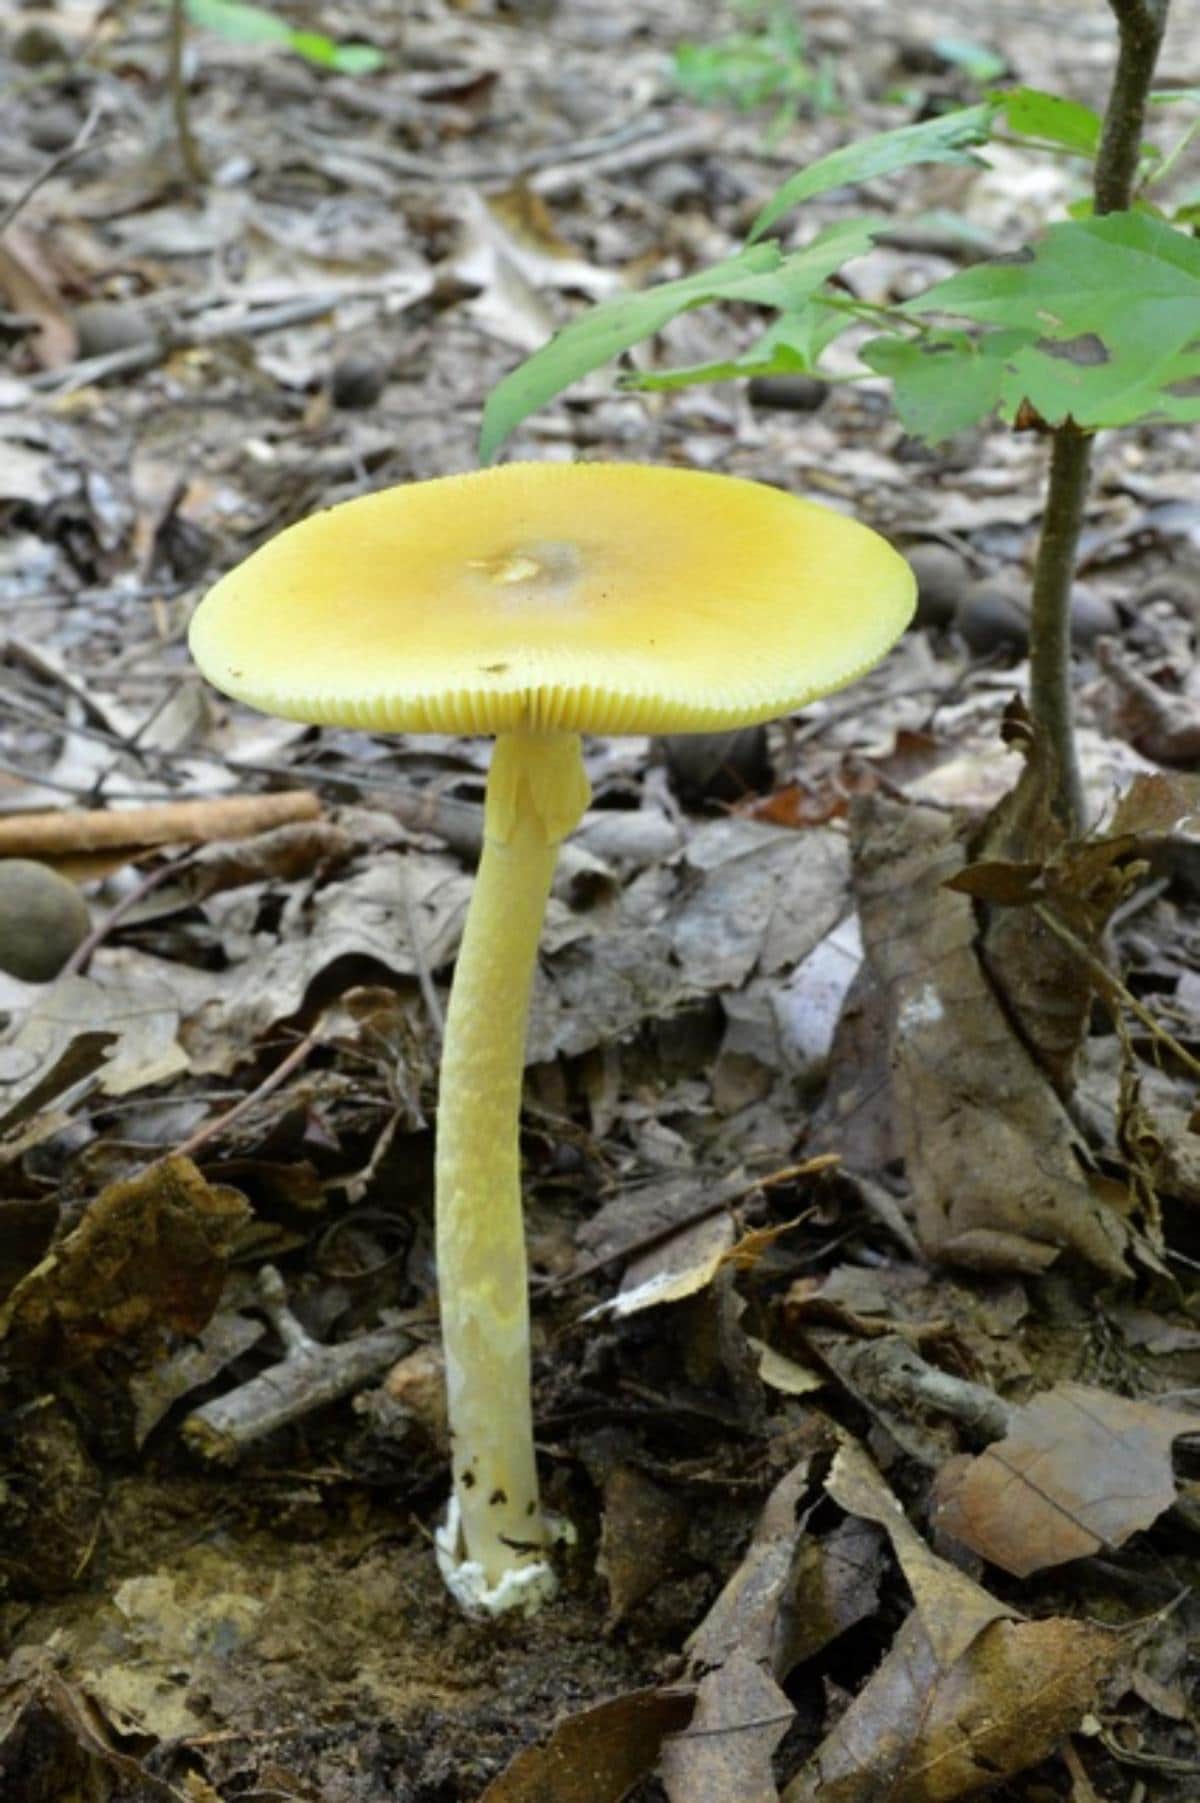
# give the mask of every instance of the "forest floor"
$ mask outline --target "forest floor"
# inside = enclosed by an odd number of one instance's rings
[[[251,714],[208,690],[186,656],[186,623],[207,586],[269,535],[314,510],[385,485],[473,468],[481,407],[494,382],[586,302],[727,256],[785,173],[849,138],[978,97],[979,67],[1101,104],[1114,48],[1104,5],[807,6],[804,54],[817,79],[791,120],[696,100],[676,80],[675,49],[745,27],[745,14],[688,0],[586,7],[563,0],[337,0],[289,20],[384,52],[378,72],[352,75],[193,27],[183,53],[192,130],[207,180],[187,179],[166,78],[168,8],[68,0],[0,13],[0,334],[0,855],[46,857],[84,888],[91,930],[52,984],[0,975],[0,1635],[0,1795],[6,1800],[363,1803],[713,1803],[941,1803],[986,1792],[1014,1803],[1200,1798],[1200,1138],[1200,850],[1169,809],[1200,756],[1200,478],[1194,433],[1164,425],[1099,439],[1076,604],[1081,759],[1096,822],[1090,849],[1060,847],[1047,892],[1066,902],[1109,877],[1108,982],[1069,1083],[1014,1025],[1014,994],[1048,1018],[1089,994],[1071,954],[1026,915],[944,887],[1023,765],[1008,704],[1024,688],[1028,574],[1041,508],[1045,439],[992,426],[925,450],[896,425],[883,382],[723,385],[646,398],[597,375],[523,424],[506,457],[653,461],[762,479],[851,511],[910,551],[922,579],[919,623],[853,690],[734,740],[589,742],[594,804],[563,859],[543,940],[528,1053],[525,1151],[540,1454],[548,1503],[576,1526],[557,1601],[532,1620],[465,1621],[440,1584],[430,1545],[447,1493],[432,1255],[432,1109],[441,1017],[479,841],[486,742],[312,729]],[[892,227],[850,273],[860,298],[890,302],[972,258],[1012,250],[1085,191],[1082,167],[998,143],[981,163],[932,167],[825,197],[788,225],[796,239],[868,202]],[[663,365],[720,356],[753,336],[753,318],[705,308],[638,354]],[[1161,78],[1200,86],[1200,9],[1177,5]],[[139,807],[197,803],[169,841]],[[129,828],[99,841],[85,812],[106,809]],[[57,814],[51,838],[28,839],[31,813]]]

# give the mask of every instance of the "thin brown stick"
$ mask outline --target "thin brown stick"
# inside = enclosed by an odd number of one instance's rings
[[[276,794],[224,797],[207,800],[152,803],[136,807],[0,816],[0,857],[59,857],[109,849],[138,849],[170,844],[204,842],[244,837],[279,826],[319,817],[322,803],[312,791],[301,790]]]
[[[224,1132],[253,1107],[279,1088],[304,1061],[318,1043],[322,1024],[318,1024],[292,1049],[259,1085],[223,1114],[208,1122],[194,1133],[176,1149],[174,1156],[194,1158],[196,1153]]]
[[[1087,968],[1096,985],[1097,990],[1115,1006],[1125,1006],[1138,1019],[1156,1041],[1162,1044],[1195,1076],[1200,1077],[1200,1061],[1181,1044],[1127,988],[1071,929],[1043,904],[1034,903],[1034,911],[1043,923]]]
[[[92,108],[70,144],[51,158],[31,179],[15,197],[0,216],[0,235],[7,230],[42,186],[91,147],[92,135],[103,110],[98,102]]]
[[[183,64],[186,30],[185,0],[170,0],[167,73],[172,113],[181,157],[188,179],[198,187],[207,183],[207,171],[197,145],[191,126],[186,78]]]

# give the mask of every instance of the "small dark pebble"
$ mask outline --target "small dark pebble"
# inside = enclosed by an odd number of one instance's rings
[[[38,983],[53,981],[91,928],[90,912],[77,887],[48,866],[29,859],[0,859],[0,968],[25,982]]]
[[[1079,649],[1090,648],[1098,638],[1119,634],[1120,620],[1114,604],[1087,583],[1075,583],[1071,599],[1071,623],[1073,644]]]
[[[156,336],[143,308],[136,303],[117,301],[87,302],[76,309],[73,317],[77,333],[80,358],[104,355],[142,344]]]
[[[1027,649],[1029,640],[1029,595],[1027,583],[1018,577],[1001,574],[973,582],[963,594],[958,607],[956,623],[962,637],[971,651],[982,658],[1003,651],[1019,655]]]
[[[370,408],[379,398],[387,380],[387,367],[381,359],[367,352],[350,352],[340,358],[334,366],[331,375],[331,395],[335,407],[349,410]]]
[[[53,153],[67,149],[74,141],[81,129],[82,119],[76,109],[66,103],[38,107],[28,125],[28,138],[33,147],[44,152]]]
[[[1021,655],[1028,649],[1030,629],[1030,588],[1027,580],[1013,573],[1002,573],[972,584],[963,596],[957,615],[957,628],[970,649],[978,656],[988,656],[1004,650]],[[1071,599],[1072,644],[1076,650],[1090,649],[1098,638],[1119,632],[1120,620],[1112,603],[1085,582],[1075,584]]]
[[[954,617],[960,601],[972,580],[968,564],[960,554],[948,547],[934,542],[924,542],[907,548],[904,553],[917,578],[918,594],[914,625],[935,628],[947,626]]]
[[[762,376],[752,378],[748,386],[749,400],[753,406],[765,409],[800,412],[815,412],[824,404],[830,392],[829,384],[818,378],[802,374]]]
[[[67,62],[68,55],[64,42],[54,30],[40,21],[34,21],[23,28],[13,37],[10,53],[14,61],[23,67],[37,67],[56,62]]]
[[[662,744],[673,787],[683,801],[694,804],[709,801],[733,802],[769,788],[771,773],[765,727],[756,725],[725,733],[665,735]]]
[[[706,198],[707,188],[704,172],[693,164],[673,159],[660,165],[649,173],[645,184],[648,195],[657,204],[670,210],[696,203],[703,203]]]

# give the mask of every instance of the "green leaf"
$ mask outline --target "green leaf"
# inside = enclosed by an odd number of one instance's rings
[[[566,325],[548,343],[509,374],[492,390],[484,409],[480,443],[480,462],[488,462],[516,425],[559,392],[664,327],[681,312],[719,299],[744,298],[746,292],[779,268],[782,258],[777,245],[756,246],[689,276],[642,291],[605,300]]]
[[[1025,260],[986,263],[958,273],[905,304],[913,314],[943,313],[1024,335],[1024,342],[1004,356],[999,402],[1010,419],[1026,399],[1052,426],[1071,418],[1087,431],[1153,419],[1200,420],[1200,242],[1148,213],[1128,212],[1054,226]]]
[[[384,66],[386,59],[383,53],[375,47],[364,43],[339,44],[320,33],[305,31],[296,31],[291,34],[289,47],[297,54],[318,65],[330,68],[337,72],[354,75],[372,73]]]
[[[781,314],[755,343],[735,359],[683,367],[655,373],[632,373],[620,379],[622,389],[645,391],[671,391],[704,383],[769,375],[810,373],[815,369],[822,351],[839,335],[858,321],[823,304],[818,296],[798,309]]]
[[[1085,156],[1093,157],[1098,148],[1102,127],[1101,117],[1093,109],[1058,95],[1031,87],[1023,86],[994,92],[990,97],[999,104],[1009,129],[1020,135],[1059,145]]]
[[[277,46],[302,56],[313,64],[347,74],[365,74],[378,70],[386,60],[382,52],[367,44],[340,44],[323,33],[295,29],[267,9],[239,0],[185,0],[188,19],[198,28],[211,30],[232,42]]]
[[[749,239],[752,243],[769,231],[791,208],[815,196],[846,185],[857,184],[924,162],[978,162],[970,153],[971,148],[985,142],[996,111],[996,102],[987,101],[852,143],[825,156],[788,179],[764,206],[754,223]]]
[[[776,244],[760,245],[685,278],[603,301],[577,318],[497,385],[485,406],[480,445],[480,460],[487,462],[518,423],[566,387],[662,329],[683,311],[722,300],[734,300],[793,313],[846,261],[865,252],[885,221],[866,216],[826,227],[806,248],[784,257]]]
[[[1000,403],[1005,375],[1005,358],[1026,341],[1027,335],[1019,332],[993,332],[976,339],[964,332],[946,332],[912,340],[889,335],[864,343],[859,354],[868,367],[892,380],[895,407],[905,431],[930,443],[938,443],[989,415]]]
[[[192,23],[199,28],[211,30],[233,42],[290,45],[293,30],[285,21],[263,8],[237,0],[186,0],[186,12]]]
[[[961,69],[971,80],[981,83],[992,81],[1004,73],[1008,63],[1006,57],[989,46],[969,40],[944,36],[934,39],[932,47],[935,53],[947,63]]]

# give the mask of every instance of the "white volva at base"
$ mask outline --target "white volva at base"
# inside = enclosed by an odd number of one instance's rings
[[[507,1570],[496,1585],[489,1585],[482,1564],[462,1557],[461,1521],[458,1500],[453,1494],[448,1504],[445,1522],[435,1532],[435,1551],[439,1570],[448,1589],[465,1613],[473,1617],[496,1616],[515,1609],[531,1616],[557,1593],[558,1581],[551,1565],[541,1560]],[[549,1521],[547,1525],[560,1541],[573,1537],[565,1524]]]

